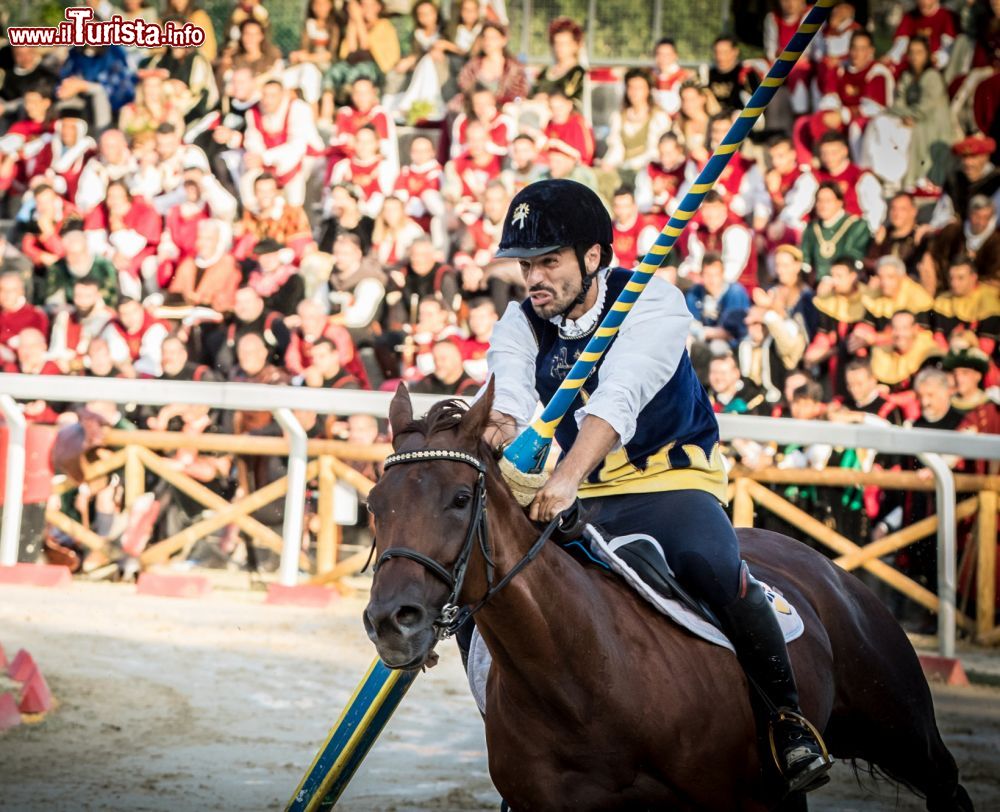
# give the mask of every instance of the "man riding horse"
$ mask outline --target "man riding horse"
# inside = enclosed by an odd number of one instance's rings
[[[573,419],[561,421],[554,437],[564,453],[550,478],[531,497],[530,482],[507,469],[508,484],[528,502],[531,519],[547,523],[580,498],[586,500],[588,520],[613,537],[642,534],[653,538],[663,550],[650,550],[650,539],[634,539],[645,561],[652,555],[665,561],[683,589],[709,607],[722,624],[747,675],[770,707],[774,754],[789,791],[809,791],[827,782],[830,764],[816,733],[801,716],[797,689],[783,634],[762,588],[741,559],[737,536],[723,508],[727,477],[719,447],[718,423],[685,349],[691,318],[678,288],[654,277],[584,386]],[[495,327],[487,361],[495,382],[494,421],[485,438],[496,447],[509,442],[529,423],[540,400],[547,403],[628,282],[632,272],[612,266],[612,222],[599,197],[587,187],[569,180],[546,180],[529,185],[514,198],[507,213],[497,257],[518,259],[529,294],[523,304],[511,303]]]

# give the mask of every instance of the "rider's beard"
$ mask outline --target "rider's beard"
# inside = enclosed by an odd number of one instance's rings
[[[552,297],[539,306],[534,300],[531,301],[532,307],[536,314],[541,318],[550,319],[563,313],[580,293],[581,281],[577,279],[565,282],[559,285],[538,285],[528,291],[529,296],[536,292],[546,292]]]

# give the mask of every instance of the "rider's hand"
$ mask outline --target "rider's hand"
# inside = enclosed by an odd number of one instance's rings
[[[548,522],[562,511],[572,506],[576,498],[580,480],[563,472],[557,467],[555,471],[551,477],[536,495],[530,506],[529,515],[533,521]]]

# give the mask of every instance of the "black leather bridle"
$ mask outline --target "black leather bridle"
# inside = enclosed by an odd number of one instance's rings
[[[392,454],[386,458],[383,471],[396,465],[438,461],[460,462],[475,468],[478,474],[472,505],[472,517],[460,552],[450,571],[433,559],[411,548],[405,547],[392,547],[383,552],[375,564],[374,572],[391,558],[406,558],[421,564],[449,587],[450,592],[434,624],[437,639],[442,640],[451,636],[538,555],[545,543],[560,525],[563,515],[557,515],[547,526],[537,541],[494,587],[495,566],[490,545],[486,501],[486,468],[481,460],[465,452],[443,449],[426,449],[417,451]],[[484,556],[488,588],[483,597],[473,606],[460,607],[459,598],[473,549],[477,542]],[[373,539],[373,555],[376,546]]]

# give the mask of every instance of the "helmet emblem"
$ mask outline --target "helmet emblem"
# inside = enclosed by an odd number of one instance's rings
[[[530,208],[528,203],[521,203],[516,208],[512,220],[512,224],[518,224],[521,229],[523,229],[527,215],[529,214]]]

